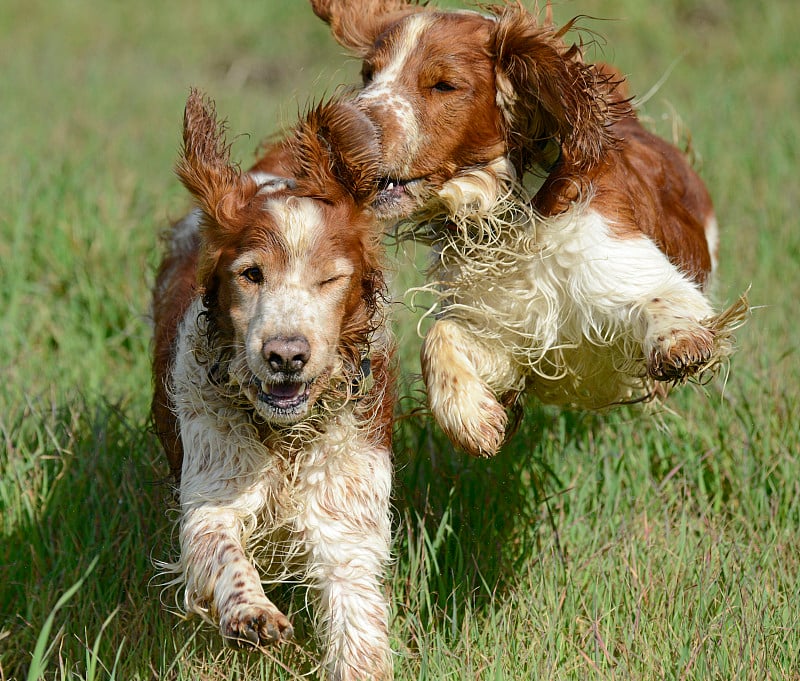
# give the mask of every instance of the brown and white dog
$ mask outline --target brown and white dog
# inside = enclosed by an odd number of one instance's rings
[[[391,423],[393,400],[390,372],[392,345],[384,328],[381,232],[367,208],[374,197],[378,158],[375,130],[361,112],[340,101],[319,106],[302,121],[281,148],[281,167],[294,178],[292,182],[239,171],[234,167],[212,104],[194,90],[186,104],[183,151],[176,170],[198,208],[173,227],[154,291],[155,344],[153,417],[180,491],[180,560],[166,567],[184,587],[184,609],[217,624],[224,639],[256,646],[285,640],[294,633],[290,622],[267,597],[261,583],[302,582],[310,587],[328,678],[340,681],[390,678],[392,667],[387,628],[389,610],[381,579],[390,554]]]
[[[568,26],[557,30],[548,9],[544,22],[518,4],[482,6],[482,12],[437,9],[399,0],[310,0],[316,14],[329,23],[336,39],[363,59],[363,83],[356,100],[380,131],[382,188],[374,206],[387,221],[411,215],[415,235],[431,240],[437,259],[430,278],[440,304],[438,318],[426,335],[422,351],[423,374],[433,415],[454,444],[476,455],[494,455],[504,440],[508,406],[525,390],[545,402],[594,409],[667,392],[662,388],[700,375],[732,353],[730,331],[742,320],[747,307],[744,299],[717,316],[706,294],[718,253],[717,225],[708,192],[681,152],[643,128],[630,105],[622,76],[610,67],[585,63],[580,47],[563,42]]]

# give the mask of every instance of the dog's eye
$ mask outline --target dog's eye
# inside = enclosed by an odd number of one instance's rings
[[[329,285],[342,280],[346,278],[346,275],[335,275],[319,281],[318,284],[318,288],[323,288]]]
[[[374,70],[371,64],[365,63],[362,64],[361,74],[362,80],[363,85],[366,86],[370,84],[373,79],[374,75]]]
[[[440,81],[433,85],[432,90],[439,92],[451,92],[456,90],[456,86],[446,81]]]
[[[263,273],[259,267],[254,266],[248,268],[241,272],[240,276],[250,282],[255,284],[259,284],[263,282]]]

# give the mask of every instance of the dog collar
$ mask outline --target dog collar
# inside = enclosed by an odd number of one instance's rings
[[[541,142],[540,146],[543,156],[542,162],[539,166],[548,176],[556,167],[560,162],[562,158],[562,145],[555,139],[551,138]]]
[[[360,372],[351,382],[351,387],[352,395],[356,396],[356,398],[363,396],[362,392],[368,379],[371,375],[371,360],[369,356],[366,356],[362,358],[360,366]]]
[[[562,159],[562,148],[560,143],[554,137],[536,142],[536,146],[542,156],[540,162],[533,166],[523,177],[523,185],[529,194],[533,197],[541,189],[548,177],[559,165]]]

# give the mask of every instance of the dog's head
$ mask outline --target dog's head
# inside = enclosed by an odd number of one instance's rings
[[[608,99],[613,86],[608,78],[583,61],[579,47],[564,43],[563,36],[572,23],[559,31],[548,15],[543,22],[516,3],[483,7],[483,12],[447,11],[396,0],[357,2],[345,0],[311,0],[315,13],[330,24],[335,39],[363,58],[363,86],[356,101],[378,128],[382,138],[382,189],[375,204],[380,215],[388,217],[406,214],[442,190],[446,184],[478,169],[493,168],[513,177],[553,160],[553,144],[558,145],[554,155],[564,154],[580,172],[598,163],[611,138],[607,127],[614,115]]]
[[[360,369],[361,355],[378,319],[376,307],[384,285],[380,264],[380,236],[368,207],[373,198],[378,166],[375,129],[360,111],[340,101],[324,104],[311,111],[287,140],[289,169],[296,182],[261,183],[231,164],[223,126],[217,121],[213,104],[196,91],[191,92],[185,110],[183,150],[176,169],[181,181],[194,196],[203,214],[198,279],[205,302],[209,343],[223,369],[221,380],[239,390],[267,423],[290,424],[305,418],[320,395],[333,385],[348,385]]]

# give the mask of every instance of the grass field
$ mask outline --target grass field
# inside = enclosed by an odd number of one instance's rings
[[[495,461],[474,461],[454,453],[427,419],[408,416],[396,429],[396,558],[390,578],[397,679],[754,679],[800,679],[800,363],[796,349],[800,301],[800,77],[800,5],[784,1],[757,3],[740,0],[564,0],[555,6],[557,20],[585,13],[583,24],[605,37],[592,55],[617,63],[641,95],[670,73],[643,108],[655,129],[665,136],[685,124],[718,208],[723,237],[717,298],[728,303],[749,286],[754,309],[726,382],[678,392],[658,419],[631,408],[599,416],[528,406],[523,428]],[[165,462],[147,423],[150,386],[148,304],[160,229],[186,209],[187,199],[172,173],[188,86],[205,88],[238,134],[233,153],[247,165],[260,138],[292,121],[309,100],[355,79],[357,64],[345,58],[305,2],[137,2],[4,0],[0,13],[0,185],[5,187],[0,227],[0,679],[293,679],[313,669],[317,657],[299,598],[279,593],[278,601],[292,611],[301,646],[287,646],[272,657],[228,651],[214,632],[173,613],[174,594],[159,587],[151,561],[170,555],[172,521]],[[413,314],[398,304],[395,326],[403,344],[403,411],[419,399]],[[421,281],[410,256],[396,256],[398,290]]]

